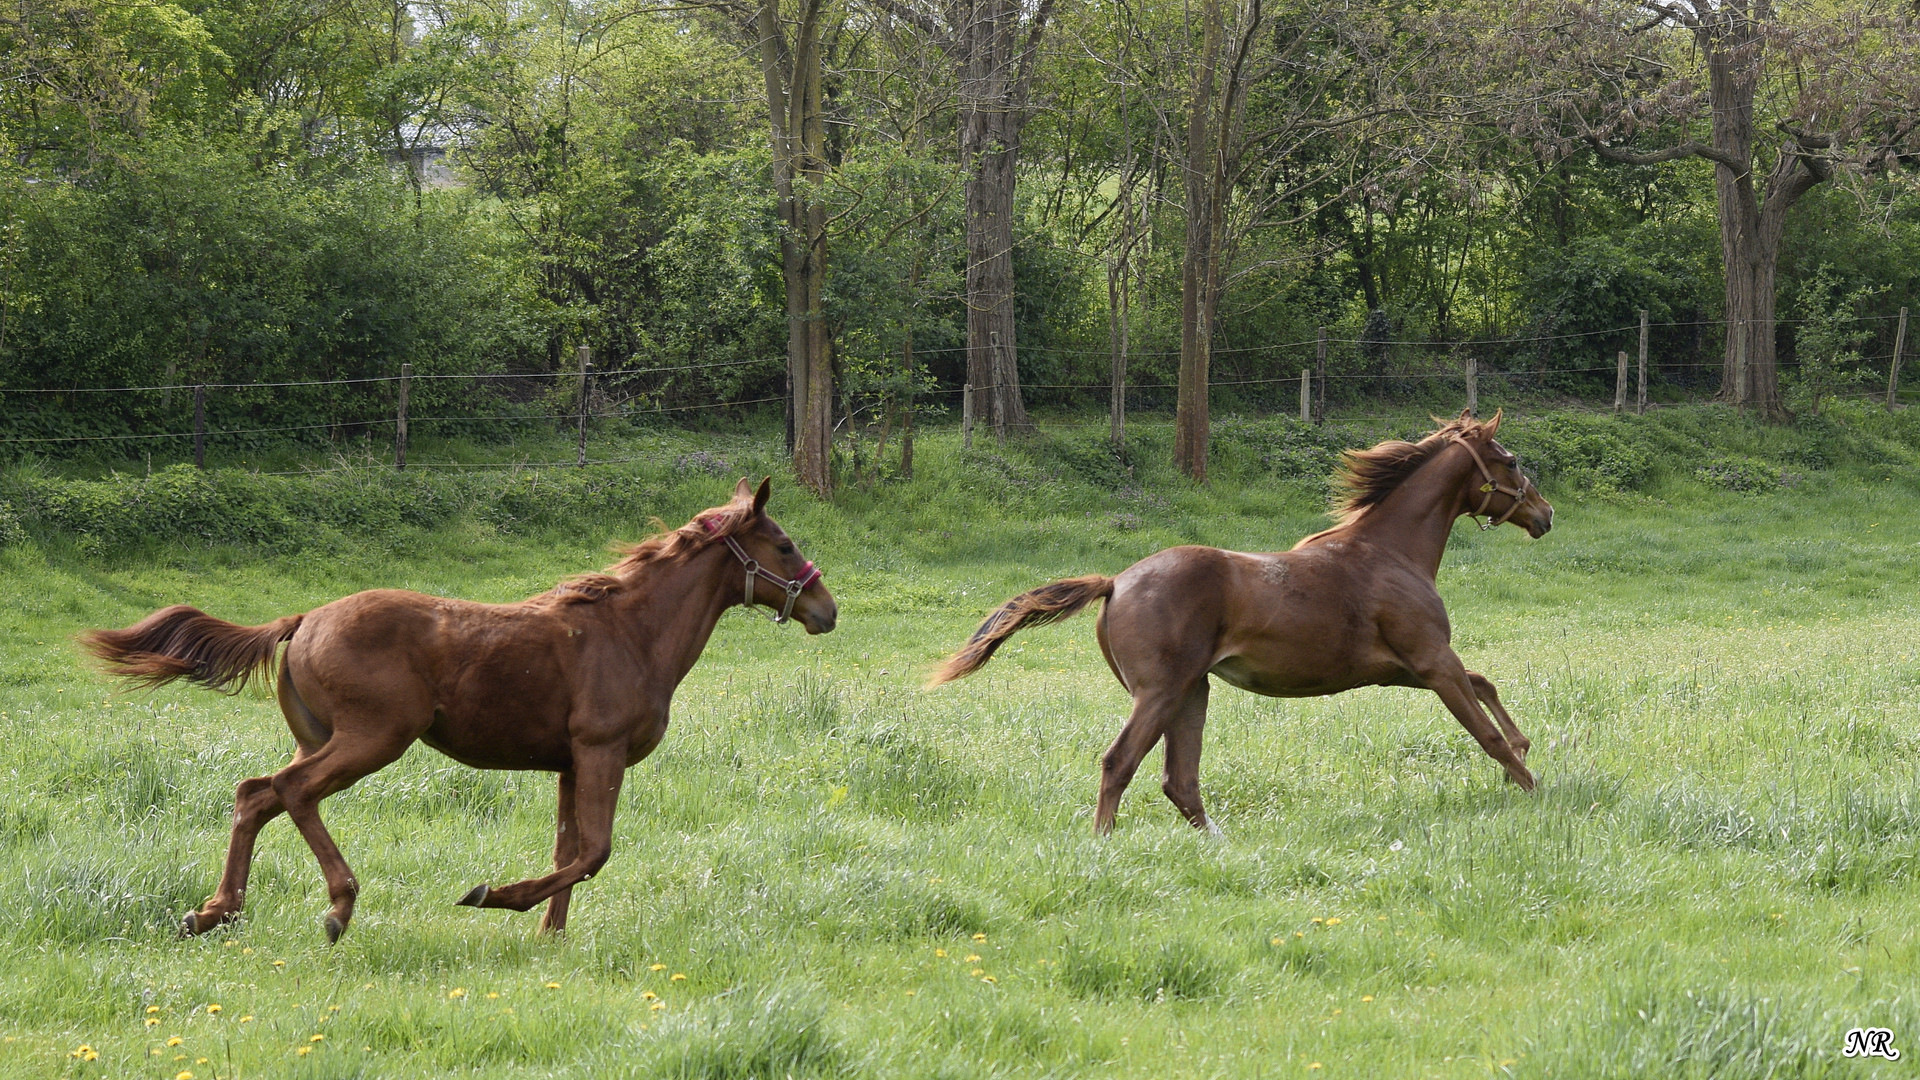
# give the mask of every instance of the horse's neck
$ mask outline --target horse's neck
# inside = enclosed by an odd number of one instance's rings
[[[650,562],[631,569],[608,611],[627,628],[640,631],[638,642],[650,669],[646,674],[651,679],[668,678],[675,687],[697,661],[725,609],[740,598],[740,582],[725,571],[737,565],[725,547],[712,544],[682,560]],[[731,579],[734,591],[729,593],[724,585]]]
[[[1397,553],[1425,571],[1429,578],[1436,578],[1454,522],[1463,512],[1459,495],[1465,472],[1474,468],[1468,455],[1450,448],[1439,453],[1378,504],[1367,509],[1349,524],[1350,534]]]

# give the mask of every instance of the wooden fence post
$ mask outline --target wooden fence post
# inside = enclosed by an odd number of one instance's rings
[[[1636,415],[1644,415],[1647,405],[1648,383],[1647,370],[1649,339],[1648,311],[1640,308],[1639,313],[1639,336],[1638,381]]]
[[[205,406],[205,384],[197,384],[194,388],[193,406],[194,412],[193,451],[196,468],[204,469],[206,423]]]
[[[1899,312],[1895,343],[1890,367],[1886,403],[1886,409],[1893,410],[1897,403],[1898,379],[1907,333],[1909,310],[1904,305]]]
[[[1478,404],[1477,381],[1477,356],[1470,355],[1465,358],[1465,373],[1466,411],[1468,416],[1476,416]]]
[[[1613,406],[1613,411],[1616,415],[1622,412],[1625,408],[1628,373],[1628,353],[1624,350],[1618,350],[1617,366],[1616,389]]]
[[[1312,418],[1311,411],[1312,404],[1311,391],[1311,369],[1303,368],[1300,377],[1299,400],[1299,418],[1302,423],[1310,423]]]
[[[1316,367],[1315,375],[1317,380],[1314,418],[1317,423],[1324,423],[1326,418],[1326,391],[1328,338],[1326,326],[1319,326],[1318,333]]]
[[[969,383],[963,386],[963,448],[970,450],[972,443],[972,432],[974,420],[974,402],[973,385]]]
[[[590,396],[589,371],[591,360],[591,348],[585,344],[577,347],[577,353],[580,367],[579,378],[579,393],[580,397],[578,425],[577,457],[576,466],[586,465],[586,448],[587,426]]]
[[[408,441],[408,411],[409,389],[412,367],[411,363],[403,361],[398,387],[397,417],[395,435],[395,466],[397,470],[405,470]]]

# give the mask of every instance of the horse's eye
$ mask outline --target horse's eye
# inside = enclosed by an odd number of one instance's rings
[[[779,552],[784,555],[794,555],[796,550],[790,542],[782,542],[778,547]]]

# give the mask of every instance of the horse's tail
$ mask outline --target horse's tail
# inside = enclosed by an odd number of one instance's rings
[[[1072,616],[1093,600],[1112,596],[1114,579],[1099,575],[1090,575],[1050,583],[1011,598],[984,620],[965,645],[934,673],[927,686],[934,686],[969,675],[986,664],[1001,644],[1019,630],[1052,622]]]
[[[228,694],[240,691],[251,677],[269,667],[280,643],[292,637],[305,614],[290,615],[260,626],[247,627],[217,619],[187,605],[176,605],[159,610],[127,629],[91,631],[80,636],[81,645],[105,663],[107,671],[151,689],[181,678]]]

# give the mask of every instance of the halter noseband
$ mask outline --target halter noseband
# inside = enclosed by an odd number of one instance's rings
[[[1502,485],[1496,481],[1478,451],[1467,438],[1455,435],[1455,441],[1467,450],[1485,481],[1479,489],[1482,495],[1478,508],[1470,513],[1479,525],[1482,531],[1486,531],[1506,522],[1517,511],[1525,497],[1524,490]],[[1480,522],[1480,518],[1485,516],[1494,494],[1505,494],[1511,499],[1511,503],[1505,512],[1496,519]]]
[[[747,555],[741,545],[730,535],[722,534],[720,538],[745,567],[743,604],[750,610],[754,605],[754,582],[756,577],[763,578],[784,591],[786,599],[778,615],[768,617],[776,624],[783,624],[788,621],[798,597],[806,587],[822,576],[821,572],[812,561],[807,561],[798,578],[789,580],[771,572]],[[700,522],[710,534],[718,531],[713,518],[701,518]]]

